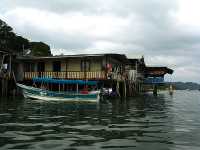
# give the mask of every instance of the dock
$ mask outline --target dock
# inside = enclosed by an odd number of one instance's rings
[[[144,59],[144,57],[138,58],[129,58],[124,54],[114,54],[110,53],[106,54],[90,54],[68,55],[42,57],[15,55],[3,52],[0,53],[1,57],[1,76],[0,74],[1,81],[0,85],[1,91],[1,95],[15,94],[16,89],[15,82],[26,84],[27,85],[40,87],[44,85],[32,82],[34,78],[47,78],[69,80],[77,80],[98,81],[98,88],[109,92],[106,94],[110,97],[132,97],[139,94],[145,92],[148,85],[154,85],[154,94],[157,95],[157,89],[159,84],[164,84],[164,78],[165,74],[172,74],[173,70],[166,67],[156,67],[146,66]],[[45,85],[49,90],[58,91],[62,91],[67,90],[71,88],[77,88],[66,85],[52,85]]]

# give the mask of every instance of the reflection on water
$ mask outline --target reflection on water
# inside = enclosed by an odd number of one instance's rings
[[[200,145],[199,141],[200,135],[199,125],[200,123],[200,99],[199,101],[200,92],[196,91],[176,91],[172,97],[167,92],[160,93],[157,98],[150,94],[125,100],[116,99],[106,103],[95,104],[89,103],[80,103],[76,102],[72,103],[66,102],[46,102],[26,100],[22,98],[8,99],[0,99],[0,149],[84,149],[137,149],[141,150],[150,149],[154,150],[155,149],[171,150],[180,149],[199,149]]]

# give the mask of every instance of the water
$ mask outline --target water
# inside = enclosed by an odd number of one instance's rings
[[[146,95],[124,101],[116,100],[106,104],[87,104],[59,102],[46,102],[26,100],[21,98],[11,99],[0,99],[0,149],[68,149],[72,150],[79,149],[91,150],[98,149],[104,149],[109,150],[113,149],[122,150],[130,150],[134,149],[141,150],[186,150],[190,149],[195,150],[200,150],[200,98],[200,91],[176,91],[172,97],[166,92],[160,93],[157,98],[156,98],[151,95]]]

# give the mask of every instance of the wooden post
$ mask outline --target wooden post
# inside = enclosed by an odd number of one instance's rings
[[[138,87],[137,89],[138,85],[137,87],[137,80],[135,83],[135,90],[137,94],[138,92]]]
[[[16,85],[17,83],[15,75],[13,71],[12,70],[12,74],[15,85],[15,87],[13,91],[13,96],[17,95],[16,94],[16,88],[17,90]]]
[[[60,82],[59,84],[59,93],[60,91]]]
[[[116,91],[119,96],[122,96],[120,94],[120,90],[119,81],[117,81],[116,87]]]
[[[5,79],[5,96],[8,96],[8,79]],[[9,74],[10,74],[10,73],[9,72]]]
[[[129,81],[129,96],[132,96],[132,81]]]
[[[127,94],[126,83],[125,79],[124,81],[124,98],[126,98]]]
[[[171,83],[169,89],[169,94],[172,95],[173,95],[173,87]]]
[[[3,96],[3,88],[4,90],[3,83],[3,79],[2,77],[0,82],[1,84],[0,88],[1,86],[1,96]]]
[[[134,96],[135,92],[135,82],[133,82],[132,85],[132,96]]]
[[[4,78],[2,76],[1,85],[1,93],[3,97],[4,95]]]
[[[139,89],[138,90],[140,95],[141,91],[141,83],[139,81],[138,86]]]
[[[12,67],[11,69],[12,65],[12,58],[10,54],[9,57],[9,78],[11,77],[11,73]]]
[[[77,83],[76,88],[77,93],[78,95],[79,88]]]
[[[66,71],[65,78],[68,79],[68,60],[66,60]]]
[[[157,91],[158,93],[157,89],[157,85],[154,84],[153,89],[153,95],[156,96],[157,96]]]

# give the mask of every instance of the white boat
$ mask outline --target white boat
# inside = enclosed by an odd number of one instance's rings
[[[93,91],[73,91],[74,92],[68,91],[52,91],[45,89],[38,88],[17,83],[17,86],[22,89],[23,95],[26,98],[36,99],[40,100],[55,101],[81,101],[94,102],[98,102],[100,98],[100,92],[99,90]],[[55,81],[55,79],[50,79],[52,80],[47,80],[50,81]],[[76,83],[82,83],[80,80]],[[73,80],[73,83],[77,82]],[[58,81],[57,79],[56,81]],[[64,81],[63,79],[62,81]],[[66,80],[65,82],[67,82]],[[69,80],[68,81],[69,83]]]

